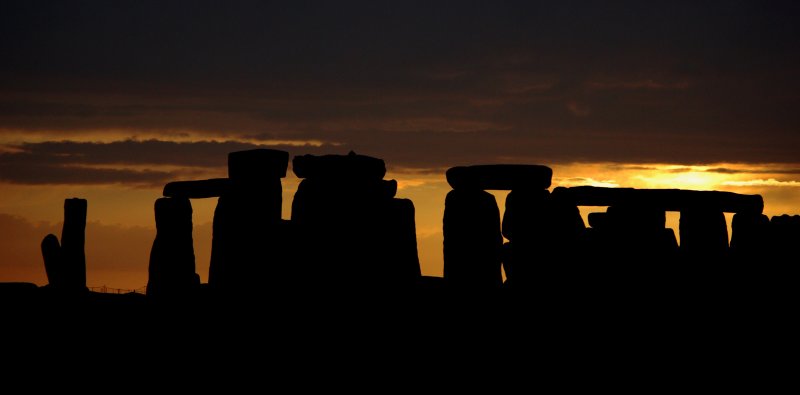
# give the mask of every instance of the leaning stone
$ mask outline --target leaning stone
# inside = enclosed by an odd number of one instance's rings
[[[61,247],[58,238],[52,234],[48,234],[43,240],[41,244],[41,250],[44,262],[45,269],[48,280],[48,283],[54,287],[62,288],[68,281],[64,274],[63,260],[61,254]]]

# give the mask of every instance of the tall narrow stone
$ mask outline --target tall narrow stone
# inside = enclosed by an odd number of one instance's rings
[[[450,191],[446,198],[443,222],[444,244],[444,277],[449,285],[458,289],[485,290],[497,289],[502,283],[501,264],[502,240],[499,211],[494,196],[484,191],[478,190],[465,189]]]
[[[61,245],[61,253],[65,269],[63,273],[65,277],[65,281],[72,286],[79,288],[86,288],[86,282],[85,231],[86,226],[87,206],[87,202],[85,199],[73,198],[65,200],[64,211],[64,221],[62,230]]]
[[[186,198],[160,198],[155,202],[156,235],[150,255],[149,278],[147,289],[148,296],[161,297],[176,297],[189,294],[199,286],[199,278],[195,271],[195,259],[192,234],[192,209],[190,201]]]

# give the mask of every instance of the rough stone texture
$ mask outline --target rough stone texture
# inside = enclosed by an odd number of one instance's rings
[[[192,209],[190,201],[186,198],[160,198],[155,202],[156,236],[151,251],[149,269],[149,280],[147,286],[147,295],[155,297],[176,297],[188,295],[199,287],[199,278],[195,271],[195,259],[192,234]]]
[[[494,196],[484,191],[464,189],[450,191],[446,198],[443,223],[444,243],[444,278],[450,286],[460,289],[485,290],[495,289],[502,285],[501,262],[501,252],[503,241],[500,229],[500,220],[499,211]]]
[[[453,189],[498,190],[540,190],[550,188],[553,170],[545,166],[535,165],[475,165],[473,166],[462,166],[450,168],[446,173],[447,181]]]
[[[385,162],[380,159],[358,154],[351,152],[347,155],[324,155],[320,156],[310,155],[295,156],[293,160],[293,170],[297,177],[302,178],[352,179],[363,179],[382,180],[386,173]]]

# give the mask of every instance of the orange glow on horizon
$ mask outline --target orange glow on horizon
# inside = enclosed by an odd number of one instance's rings
[[[1,184],[0,213],[14,216],[13,229],[2,229],[3,234],[16,234],[1,247],[5,250],[0,252],[0,281],[28,281],[42,284],[45,280],[38,244],[47,232],[59,231],[64,197],[79,196],[89,199],[89,224],[87,230],[87,260],[89,285],[131,289],[141,287],[146,280],[149,250],[154,236],[153,202],[161,195],[161,188],[129,188],[115,185],[71,186],[23,185]],[[644,188],[676,188],[706,190],[723,190],[764,196],[767,216],[800,213],[800,176],[784,170],[786,165],[765,164],[761,165],[723,164],[704,165],[579,163],[553,166],[554,178],[552,187],[585,185]],[[443,173],[401,169],[388,172],[386,178],[398,180],[398,198],[410,198],[415,204],[418,247],[423,275],[442,276],[442,223],[445,196],[450,190]],[[213,215],[216,199],[193,200],[195,253],[197,258],[197,270],[203,281],[207,281]],[[290,218],[291,202],[300,180],[290,173],[283,181],[283,218]],[[495,195],[502,215],[507,191],[490,191]],[[668,213],[667,226],[677,230],[678,213]],[[588,212],[605,210],[600,207],[580,207],[585,223]],[[28,230],[20,231],[19,226],[27,226]]]

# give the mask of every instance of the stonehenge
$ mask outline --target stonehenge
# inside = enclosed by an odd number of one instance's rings
[[[539,165],[484,165],[451,167],[445,175],[452,189],[447,193],[442,221],[443,280],[423,276],[418,255],[414,202],[397,196],[398,182],[387,179],[384,160],[359,154],[294,156],[291,169],[301,181],[291,203],[290,219],[283,219],[282,180],[288,172],[289,154],[283,150],[257,149],[228,154],[228,178],[168,182],[154,205],[156,232],[150,253],[146,294],[153,300],[182,300],[207,293],[232,300],[280,300],[285,297],[355,295],[437,295],[444,290],[456,295],[498,293],[509,291],[586,294],[621,289],[658,293],[698,277],[702,285],[723,273],[744,273],[782,276],[777,282],[787,285],[797,269],[787,263],[800,239],[800,216],[765,216],[762,196],[727,192],[668,189],[605,188],[586,186],[552,188],[552,169]],[[49,286],[57,294],[87,293],[85,241],[87,201],[75,198],[65,200],[61,239],[51,234],[42,239],[41,250]],[[201,284],[195,261],[191,199],[218,198],[213,219],[213,234],[208,283]],[[667,211],[680,212],[679,234],[666,226]],[[580,205],[606,207],[605,211],[588,214],[588,228],[579,210]],[[500,210],[492,190],[508,190],[503,214]],[[730,242],[725,213],[733,213]],[[9,284],[3,290],[29,290],[28,286]]]

